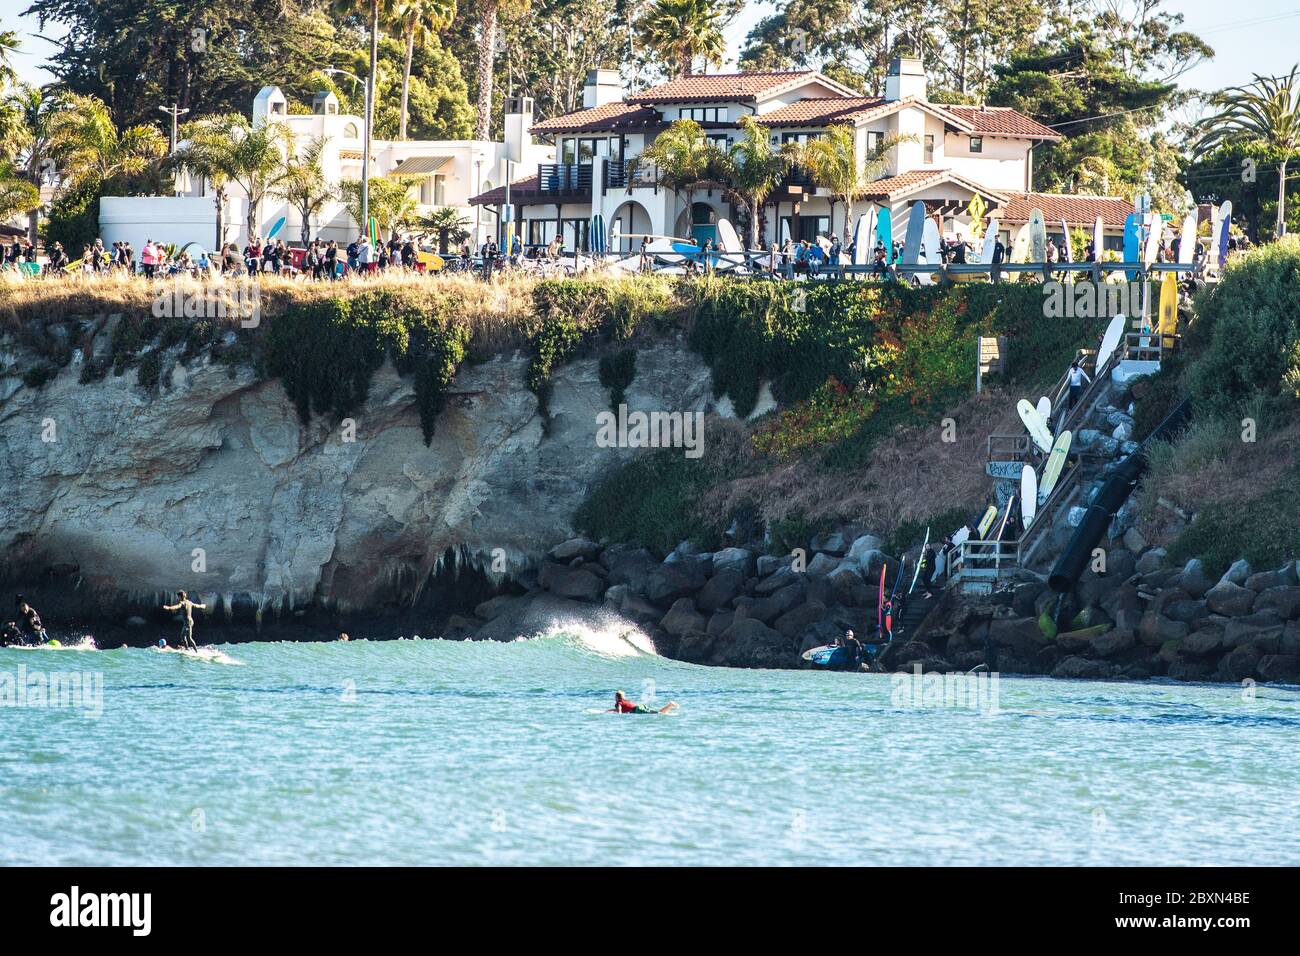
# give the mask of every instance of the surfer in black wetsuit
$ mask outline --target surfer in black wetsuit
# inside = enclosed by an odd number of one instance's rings
[[[48,635],[36,610],[32,607],[20,595],[15,599],[20,617],[20,626],[24,632],[26,642],[32,644],[40,644],[48,641]]]
[[[179,590],[177,603],[173,605],[164,605],[162,610],[169,611],[184,610],[184,618],[181,643],[183,649],[189,649],[197,651],[197,646],[193,638],[193,625],[192,608],[205,609],[205,605],[193,602],[188,599],[187,594],[184,590]]]

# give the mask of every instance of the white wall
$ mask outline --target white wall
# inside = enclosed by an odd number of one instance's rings
[[[983,153],[970,153],[970,135],[963,133],[949,133],[944,144],[946,167],[991,189],[1027,190],[1027,157],[1031,142],[1027,140],[1004,137],[983,136]]]
[[[173,243],[179,247],[194,243],[209,251],[213,250],[216,242],[216,207],[212,197],[101,197],[100,202],[100,236],[106,249],[114,242],[125,240],[131,244],[137,256],[147,241]],[[227,224],[232,216],[242,218],[243,202],[231,202],[227,209]],[[66,249],[71,259],[78,259],[81,249]]]

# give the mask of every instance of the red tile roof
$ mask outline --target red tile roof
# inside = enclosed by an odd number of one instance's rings
[[[975,132],[988,135],[1049,140],[1059,140],[1063,138],[1059,133],[1011,108],[1005,107],[980,107],[949,105],[944,104],[940,108],[955,116],[971,126]]]
[[[626,98],[627,103],[644,104],[671,103],[720,100],[748,101],[814,80],[843,91],[845,95],[854,95],[852,90],[811,70],[793,71],[745,72],[682,77],[652,87]]]
[[[1003,191],[992,190],[948,169],[927,169],[910,171],[900,175],[882,178],[871,183],[863,197],[876,201],[892,201],[924,188],[950,182],[968,190],[991,198],[998,202],[1005,200],[1010,194]]]
[[[1006,192],[1009,202],[994,213],[1003,224],[1027,222],[1032,208],[1041,210],[1049,226],[1064,219],[1067,225],[1073,227],[1091,227],[1099,215],[1107,225],[1122,226],[1127,215],[1135,211],[1133,203],[1123,198],[1102,196],[1015,192]]]
[[[500,205],[505,202],[506,186],[502,185],[493,188],[469,199],[467,204],[474,205]],[[510,186],[512,199],[517,195],[521,198],[528,195],[537,194],[539,185],[539,174],[535,174],[512,182]]]
[[[806,125],[817,125],[833,123],[849,123],[885,104],[885,100],[880,97],[831,97],[827,98],[811,98],[798,101],[759,115],[756,119],[764,126]]]
[[[539,133],[603,131],[636,126],[656,125],[663,120],[657,110],[622,102],[618,102],[581,110],[547,119],[533,125],[530,131]]]

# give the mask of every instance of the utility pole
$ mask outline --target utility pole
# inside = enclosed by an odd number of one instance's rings
[[[170,133],[170,144],[169,155],[175,156],[178,140],[178,117],[188,114],[189,108],[180,109],[177,103],[169,107],[159,106],[160,111],[168,114],[171,120]],[[177,182],[174,178],[174,194],[179,196],[180,192]]]

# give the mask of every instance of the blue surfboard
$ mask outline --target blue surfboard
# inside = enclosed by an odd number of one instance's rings
[[[892,264],[894,260],[893,255],[892,218],[890,207],[880,207],[877,217],[876,227],[877,237],[877,243],[883,245],[885,252],[885,264]]]
[[[827,666],[844,662],[847,658],[847,648],[831,645],[825,645],[807,650],[801,655],[802,659],[819,666]]]
[[[1142,216],[1135,212],[1127,215],[1124,223],[1123,238],[1123,253],[1125,262],[1141,262],[1141,230]],[[1128,270],[1127,275],[1130,281],[1135,281],[1138,276],[1137,270]]]

